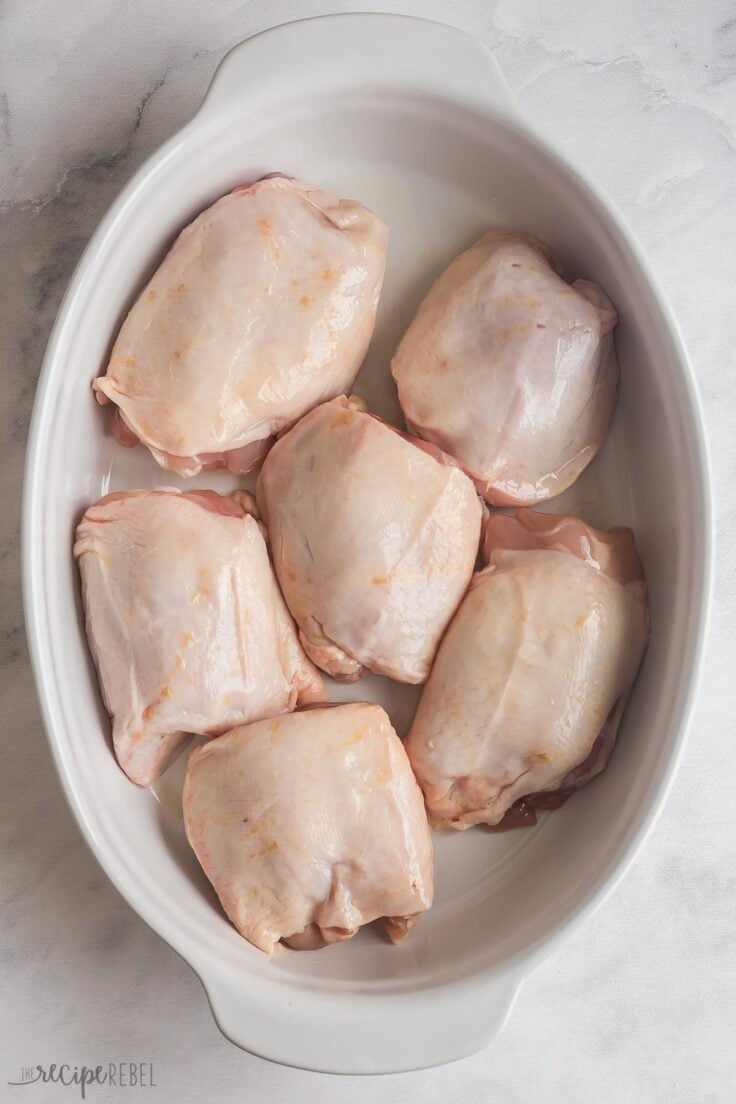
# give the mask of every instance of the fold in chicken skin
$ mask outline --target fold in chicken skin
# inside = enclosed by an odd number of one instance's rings
[[[555,807],[607,765],[630,690],[641,662],[648,635],[646,589],[631,530],[622,528],[598,532],[576,518],[521,511],[515,517],[493,516],[486,523],[483,552],[487,566],[476,575],[443,640],[406,743],[407,752],[424,793],[430,819],[436,827],[462,829],[478,824],[508,827],[535,822],[534,807]]]
[[[181,234],[129,313],[116,340],[106,374],[93,381],[98,400],[117,404],[114,426],[119,442],[130,446],[141,440],[161,466],[191,477],[204,468],[226,466],[235,473],[248,471],[266,452],[273,436],[319,403],[351,388],[371,338],[384,274],[387,228],[357,201],[345,200],[302,182],[275,175],[248,186],[239,187],[199,215]]]
[[[617,313],[598,286],[580,279],[570,286],[552,268],[547,247],[525,233],[493,230],[456,258],[430,289],[396,352],[391,366],[408,429],[456,458],[489,503],[497,506],[534,504],[558,494],[572,484],[596,454],[605,437],[613,411],[619,378],[612,337]]]
[[[162,773],[188,732],[212,737],[244,722],[294,709],[297,703],[325,699],[323,680],[304,654],[274,578],[261,528],[236,502],[209,491],[180,492],[173,489],[112,493],[87,509],[77,529],[74,551],[80,568],[88,643],[97,668],[104,702],[112,718],[114,750],[121,767],[134,782],[149,787]]]
[[[286,602],[299,627],[302,645],[317,665],[342,681],[354,681],[365,668],[403,682],[418,683],[425,681],[440,638],[470,581],[478,549],[482,508],[471,481],[439,451],[414,441],[339,397],[309,413],[272,448],[261,471],[257,491],[259,507],[268,527],[274,565]]]
[[[186,834],[231,923],[248,941],[270,955],[280,943],[307,950],[351,938],[361,926],[379,918],[394,942],[405,935],[418,915],[431,906],[433,890],[433,858],[431,837],[421,795],[402,745],[384,711],[375,704],[361,702],[310,709],[241,727],[194,751],[189,758],[183,799]]]

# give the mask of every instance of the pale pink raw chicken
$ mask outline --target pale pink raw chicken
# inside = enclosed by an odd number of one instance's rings
[[[432,823],[437,827],[463,829],[476,824],[506,827],[535,822],[534,807],[554,807],[606,767],[632,684],[640,665],[648,634],[646,588],[632,533],[629,529],[594,530],[578,519],[523,510],[514,517],[492,516],[486,524],[483,556],[488,565],[476,575],[443,640],[405,746],[422,789]]]
[[[298,625],[305,650],[318,666],[340,680],[353,681],[365,668],[403,682],[418,683],[426,679],[439,641],[470,580],[478,549],[482,509],[471,481],[439,451],[407,438],[342,397],[314,409],[274,446],[263,465],[257,488],[259,506],[268,526],[274,565],[286,601]]]
[[[150,786],[164,770],[188,732],[212,737],[244,722],[291,710],[300,702],[325,699],[321,677],[303,653],[274,577],[259,524],[232,500],[208,491],[165,490],[112,493],[87,509],[77,529],[74,551],[81,573],[88,642],[98,671],[104,702],[112,718],[114,750],[122,768],[138,785]]]
[[[455,457],[477,484],[479,492],[493,505],[531,505],[558,494],[572,484],[599,450],[610,422],[619,381],[612,336],[617,314],[598,286],[581,279],[569,286],[553,269],[547,247],[525,234],[493,230],[456,258],[430,289],[394,356],[391,368],[397,383],[401,405],[410,430]]]
[[[204,468],[227,466],[232,472],[246,472],[265,454],[274,435],[317,404],[350,388],[371,340],[385,266],[387,228],[357,201],[344,200],[318,187],[277,175],[234,190],[202,213],[181,234],[137,300],[119,332],[106,373],[93,382],[99,401],[117,403],[114,425],[119,442],[130,446],[141,440],[161,466],[191,477]]]
[[[186,835],[233,925],[248,941],[269,954],[281,943],[305,950],[350,938],[363,924],[379,919],[394,942],[404,936],[419,914],[431,906],[433,890],[433,861],[431,837],[421,795],[404,750],[385,712],[375,704],[360,702],[306,710],[240,727],[194,751],[189,759],[183,798]]]

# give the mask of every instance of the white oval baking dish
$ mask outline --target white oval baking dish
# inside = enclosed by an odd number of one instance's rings
[[[609,892],[643,840],[664,797],[691,710],[702,650],[709,587],[711,528],[705,448],[697,397],[677,329],[642,256],[610,202],[521,119],[492,56],[468,35],[436,24],[392,15],[352,15],[314,19],[277,28],[237,46],[221,64],[199,114],[134,176],[93,237],[71,282],[47,350],[33,416],[25,486],[24,571],[28,633],[47,731],[68,799],[96,856],[127,901],[199,973],[222,1031],[237,1044],[271,1059],[311,1069],[351,1073],[400,1071],[450,1061],[483,1046],[502,1025],[523,977]],[[371,932],[323,951],[266,958],[240,938],[225,919],[183,838],[178,805],[182,766],[175,765],[154,793],[135,788],[116,766],[85,643],[71,548],[73,527],[83,507],[110,489],[177,483],[141,449],[123,450],[112,441],[90,392],[124,312],[178,229],[228,188],[277,169],[361,198],[385,219],[391,230],[389,271],[375,339],[357,388],[384,417],[399,414],[387,364],[393,348],[430,281],[455,253],[491,224],[521,227],[549,242],[572,275],[598,280],[618,306],[622,389],[613,432],[584,478],[549,508],[578,510],[593,524],[633,524],[651,587],[652,640],[610,767],[602,777],[533,829],[493,836],[480,830],[437,837],[437,903],[402,946],[393,948]],[[417,692],[371,677],[349,691],[386,703],[400,732],[410,718]],[[226,490],[234,481],[219,472],[194,481]]]

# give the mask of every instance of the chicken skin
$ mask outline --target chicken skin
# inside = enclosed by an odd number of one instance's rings
[[[553,269],[546,246],[525,234],[493,230],[455,259],[430,289],[393,357],[392,370],[409,430],[455,457],[491,505],[532,505],[562,492],[575,481],[602,444],[610,422],[619,380],[612,335],[617,313],[599,287],[582,279],[569,286]]]
[[[409,684],[426,680],[440,638],[470,581],[478,549],[482,509],[470,480],[437,449],[412,440],[340,397],[315,409],[277,442],[264,463],[256,490],[259,506],[268,526],[275,569],[288,606],[298,625],[303,648],[318,666],[341,681],[355,681],[365,668]]]
[[[384,274],[387,230],[363,205],[278,174],[225,195],[185,228],[133,306],[117,337],[107,370],[93,385],[99,401],[116,403],[114,430],[122,445],[145,444],[160,465],[188,478],[204,468],[225,466],[235,473],[246,472],[265,454],[274,435],[317,404],[350,388],[370,343]]]
[[[407,752],[424,794],[430,819],[436,827],[462,829],[478,824],[506,827],[535,822],[534,807],[555,807],[606,766],[626,702],[641,662],[648,635],[646,589],[631,530],[596,531],[574,518],[525,511],[513,517],[493,516],[486,523],[483,556],[487,566],[476,575],[443,640],[406,743]]]
[[[169,489],[110,494],[86,510],[77,530],[74,551],[80,568],[88,641],[97,668],[104,702],[112,718],[114,751],[121,767],[134,782],[148,787],[160,776],[188,732],[213,737],[241,723],[294,709],[297,703],[325,699],[322,679],[304,654],[275,581],[259,524],[234,501],[209,491],[181,492]]]
[[[188,763],[184,793],[185,828],[190,843],[232,923],[247,940],[270,955],[282,943],[303,950],[351,938],[360,927],[378,918],[394,942],[404,936],[419,914],[431,906],[433,890],[433,858],[431,837],[421,795],[402,745],[384,711],[375,704],[358,702],[319,707],[242,726],[192,752]]]

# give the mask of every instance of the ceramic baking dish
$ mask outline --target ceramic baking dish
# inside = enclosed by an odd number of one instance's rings
[[[676,326],[640,251],[608,199],[545,142],[520,115],[492,56],[472,37],[436,24],[393,15],[347,15],[292,23],[241,43],[221,63],[200,112],[134,176],[99,227],[73,276],[48,347],[34,412],[25,485],[24,566],[28,632],[46,729],[67,796],[94,853],[127,901],[199,973],[220,1028],[233,1042],[268,1058],[312,1069],[353,1073],[398,1071],[446,1062],[483,1046],[503,1024],[523,978],[609,892],[642,842],[663,800],[690,715],[703,645],[710,567],[709,487],[698,399]],[[124,313],[180,227],[229,188],[279,169],[365,201],[389,224],[391,235],[388,273],[376,336],[356,388],[384,418],[400,416],[387,366],[392,350],[431,280],[455,254],[491,225],[520,227],[549,242],[569,274],[599,281],[618,306],[622,386],[614,427],[603,450],[576,486],[549,507],[577,511],[595,525],[634,525],[651,589],[652,638],[611,765],[604,775],[533,829],[497,835],[480,830],[436,836],[436,904],[401,947],[391,947],[372,931],[317,953],[286,952],[270,960],[240,938],[226,920],[184,839],[180,813],[181,761],[153,792],[136,789],[117,768],[84,639],[76,573],[71,554],[73,528],[83,508],[108,490],[178,483],[156,467],[145,450],[117,447],[90,392]],[[336,695],[370,697],[386,705],[401,732],[411,717],[418,692],[374,677]],[[193,482],[228,490],[233,477],[215,472]]]

